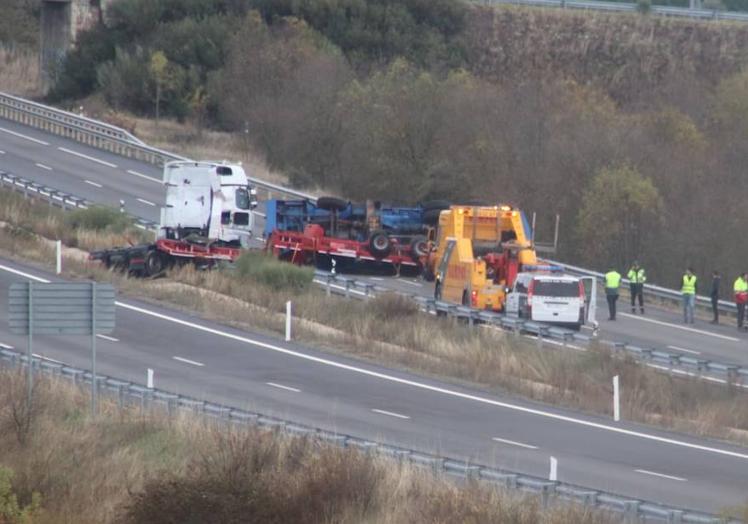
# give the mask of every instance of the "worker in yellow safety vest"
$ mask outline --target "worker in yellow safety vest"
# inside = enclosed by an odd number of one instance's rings
[[[605,279],[605,290],[609,311],[609,320],[614,321],[616,320],[616,304],[619,294],[619,288],[621,280],[621,274],[611,267],[604,277]]]
[[[689,267],[686,271],[682,278],[682,283],[681,290],[683,301],[684,323],[694,324],[694,312],[696,291],[697,279],[696,275],[693,273],[693,269]]]
[[[746,304],[748,301],[748,273],[743,273],[734,281],[734,288],[735,300],[737,308],[737,324],[738,330],[742,330],[744,328],[744,324]]]
[[[646,281],[646,274],[644,269],[639,265],[638,261],[634,261],[627,275],[629,281],[631,301],[631,311],[633,315],[636,311],[635,304],[638,295],[639,306],[641,314],[644,314],[643,297],[643,286]]]

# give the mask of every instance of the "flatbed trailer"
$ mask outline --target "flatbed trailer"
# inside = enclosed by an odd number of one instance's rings
[[[89,259],[102,262],[108,268],[117,269],[137,276],[148,277],[154,277],[159,275],[168,268],[177,265],[190,263],[200,267],[211,267],[221,262],[234,262],[240,256],[242,251],[240,247],[227,245],[217,242],[204,242],[197,240],[177,240],[161,238],[154,243],[123,247],[94,251],[89,254]]]

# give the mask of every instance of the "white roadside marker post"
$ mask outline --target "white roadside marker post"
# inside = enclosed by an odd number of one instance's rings
[[[557,459],[551,455],[550,460],[550,467],[549,480],[554,482],[557,481],[557,477],[558,463]]]
[[[291,323],[292,309],[292,305],[291,301],[287,301],[286,306],[286,313],[285,336],[285,341],[287,342],[291,340]]]
[[[61,274],[62,268],[62,247],[61,240],[57,240],[56,243],[56,274]]]
[[[614,406],[614,421],[620,421],[620,396],[619,379],[619,375],[613,376],[613,388],[614,400],[613,398]]]
[[[154,370],[148,367],[147,372],[147,386],[150,390],[154,388]]]

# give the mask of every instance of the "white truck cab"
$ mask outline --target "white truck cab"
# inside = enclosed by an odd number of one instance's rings
[[[252,211],[257,204],[256,190],[250,186],[247,176],[241,165],[224,163],[181,161],[165,163],[163,174],[163,182],[166,187],[166,205],[161,211],[160,238],[181,239],[191,236],[203,237],[211,241],[220,241],[230,245],[247,246],[253,232],[254,218]]]
[[[585,286],[580,278],[564,274],[548,273],[525,272],[517,274],[512,291],[507,295],[506,308],[507,314],[535,321],[561,325],[579,330],[584,323],[586,315],[585,301]]]

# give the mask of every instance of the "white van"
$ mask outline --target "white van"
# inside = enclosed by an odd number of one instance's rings
[[[569,275],[549,273],[518,273],[513,289],[507,296],[506,307],[507,314],[535,321],[562,325],[579,330],[584,323],[585,315],[585,289],[581,279]]]

